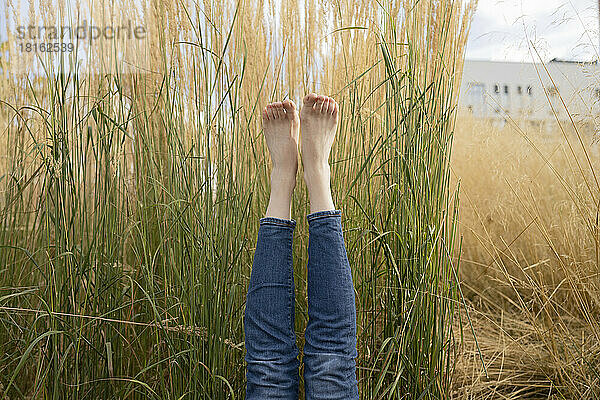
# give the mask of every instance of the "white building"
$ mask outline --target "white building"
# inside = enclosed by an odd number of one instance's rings
[[[570,114],[577,123],[594,123],[600,115],[600,66],[597,62],[584,63],[556,60],[543,64],[465,60],[459,104],[461,110],[472,114],[476,117],[502,121],[509,119],[539,123],[554,121],[556,112],[560,120],[568,121]]]

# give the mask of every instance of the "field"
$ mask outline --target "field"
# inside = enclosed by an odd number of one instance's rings
[[[459,118],[455,139],[452,168],[461,185],[460,229],[463,239],[461,258],[461,280],[479,346],[485,360],[489,379],[485,377],[473,337],[465,336],[467,345],[459,363],[459,381],[464,382],[473,396],[479,398],[594,398],[599,396],[599,327],[600,284],[598,266],[598,193],[597,174],[600,158],[598,144],[589,127],[578,127],[577,131],[567,122],[542,129],[510,122],[503,129],[467,117]]]
[[[243,313],[258,225],[268,203],[270,162],[260,127],[260,110],[267,102],[289,98],[297,102],[310,91],[332,95],[340,105],[341,120],[331,159],[334,202],[343,212],[344,232],[356,290],[358,319],[358,385],[363,399],[518,398],[594,399],[600,396],[599,266],[597,152],[591,133],[574,131],[569,124],[547,131],[511,124],[501,128],[457,114],[456,107],[464,48],[475,3],[444,1],[317,1],[184,3],[152,1],[139,11],[136,3],[123,0],[111,6],[96,3],[87,11],[101,19],[130,18],[148,28],[148,39],[124,43],[98,41],[81,47],[88,64],[65,52],[62,65],[11,50],[0,81],[0,394],[4,398],[92,398],[225,399],[244,398],[244,366]],[[300,349],[306,324],[306,262],[308,197],[303,183],[295,191],[292,217],[299,222],[295,232],[296,330]],[[29,18],[46,26],[70,13],[64,2],[41,1],[41,11],[29,8]]]

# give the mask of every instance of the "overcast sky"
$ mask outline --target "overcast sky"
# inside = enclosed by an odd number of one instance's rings
[[[467,58],[513,61],[531,61],[532,57],[527,45],[528,41],[533,42],[544,60],[551,59],[555,57],[567,59],[588,60],[596,59],[598,51],[598,21],[597,0],[479,0],[478,6],[472,26],[467,49]]]

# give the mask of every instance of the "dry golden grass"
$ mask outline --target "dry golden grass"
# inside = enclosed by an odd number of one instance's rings
[[[458,365],[459,379],[454,383],[472,398],[597,398],[600,385],[599,365],[600,359],[600,276],[598,268],[598,188],[596,177],[600,163],[600,150],[590,134],[581,131],[583,147],[573,129],[567,129],[564,137],[559,129],[542,130],[532,127],[517,128],[512,123],[503,128],[493,127],[490,123],[465,117],[460,119],[455,135],[452,170],[461,183],[460,227],[463,238],[461,276],[476,334],[490,379],[485,377],[472,335],[467,333],[465,346]]]

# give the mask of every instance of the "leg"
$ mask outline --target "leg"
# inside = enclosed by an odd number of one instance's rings
[[[302,132],[302,157],[305,171],[304,176],[309,192],[312,213],[307,217],[309,223],[308,300],[309,319],[305,334],[304,361],[304,375],[307,400],[338,399],[350,400],[359,399],[355,369],[356,347],[356,319],[355,298],[351,272],[344,243],[341,221],[341,210],[335,210],[330,189],[330,171],[328,160],[337,125],[338,107],[334,100],[324,96],[308,95],[305,99],[301,114]]]
[[[294,188],[297,162],[298,118],[294,103],[289,101],[269,105],[263,114],[264,133],[273,163],[273,170],[271,174],[271,196],[265,217],[260,220],[258,238],[246,301],[245,315],[244,319],[247,369],[246,399],[251,400],[277,399],[294,400],[298,399],[299,364],[294,327],[294,292],[292,250],[292,244],[295,221],[290,219],[291,197]]]

